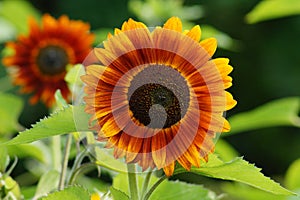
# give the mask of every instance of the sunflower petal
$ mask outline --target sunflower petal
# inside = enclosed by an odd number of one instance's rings
[[[191,30],[186,33],[186,35],[193,39],[194,40],[198,42],[200,40],[201,36],[201,30],[199,25],[195,25],[197,26],[194,26]]]
[[[147,29],[147,26],[144,24],[140,22],[136,22],[136,21],[130,18],[128,21],[129,22],[124,22],[122,26],[122,29],[120,30],[125,31],[131,30],[138,29],[144,28],[142,29]]]
[[[200,45],[205,49],[210,56],[214,56],[213,55],[215,52],[217,48],[217,40],[214,38],[209,38],[207,39],[206,39],[202,41],[200,41]]]
[[[181,20],[177,17],[171,17],[171,18],[167,20],[168,21],[164,24],[163,28],[168,29],[174,30],[180,32],[182,32],[182,24]]]
[[[163,168],[165,175],[169,177],[170,176],[173,174],[175,166],[175,162],[170,163],[168,166],[166,166]]]
[[[167,147],[165,135],[165,132],[162,130],[154,136],[152,138],[152,155],[154,162],[158,169],[164,167],[166,158],[166,151]]]
[[[234,100],[232,95],[230,95],[232,94],[226,91],[225,95],[226,93],[226,110],[229,110],[236,106],[237,102],[238,101]]]

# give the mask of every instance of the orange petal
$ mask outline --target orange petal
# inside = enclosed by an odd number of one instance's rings
[[[141,22],[137,22],[134,20],[130,18],[128,21],[129,22],[124,22],[122,26],[122,29],[120,30],[125,31],[136,29],[143,28],[147,29],[147,26]]]
[[[39,36],[40,30],[39,26],[37,22],[33,17],[29,17],[29,25],[30,29],[29,29],[30,31],[30,35],[32,38],[33,39],[39,40],[40,39]]]
[[[171,176],[173,174],[175,166],[175,162],[173,162],[167,166],[166,165],[163,169],[167,177],[168,175],[168,177]]]
[[[158,169],[159,169],[165,166],[166,154],[167,154],[166,152],[167,146],[166,141],[165,134],[164,130],[162,130],[154,136],[152,138],[152,155],[154,162]]]
[[[226,91],[225,95],[226,93],[226,110],[229,110],[236,106],[237,102],[238,101],[234,100],[232,95],[230,95],[232,94]]]
[[[223,128],[222,132],[229,132],[231,127],[230,126],[229,122],[225,119],[224,122]]]
[[[213,55],[215,52],[217,48],[217,40],[214,38],[209,38],[207,39],[206,39],[202,41],[200,41],[200,45],[205,49],[210,56],[214,56]]]
[[[90,65],[86,67],[86,72],[88,75],[92,75],[97,78],[97,77],[100,78],[101,76],[107,68],[107,67],[100,65]]]
[[[118,35],[119,34],[123,32],[119,29],[117,28],[116,28],[114,30],[114,35]]]
[[[201,37],[201,30],[199,25],[195,25],[197,26],[194,26],[191,30],[186,33],[186,35],[193,39],[194,40],[198,42],[199,42],[199,41]]]
[[[171,17],[171,18],[167,20],[168,21],[164,24],[163,28],[168,29],[174,30],[180,32],[182,32],[182,24],[181,20],[177,17]]]
[[[57,24],[56,20],[52,17],[50,15],[46,14],[47,15],[44,15],[42,19],[43,27],[45,32],[50,32],[50,33],[57,28]]]
[[[232,72],[233,68],[232,66],[228,65],[229,61],[229,59],[227,58],[215,58],[217,59],[213,59],[213,61],[221,74],[223,75],[221,76],[225,76]]]
[[[129,140],[126,156],[126,162],[130,162],[134,160],[134,159],[141,149],[143,141],[143,139],[141,138],[139,138],[131,136],[130,141]]]
[[[108,33],[107,36],[108,39],[114,36],[110,33]]]
[[[99,79],[91,75],[82,75],[80,78],[82,81],[91,87],[96,88],[98,84],[99,80]]]

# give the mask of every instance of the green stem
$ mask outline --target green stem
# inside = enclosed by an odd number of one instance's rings
[[[75,183],[76,179],[78,176],[78,175],[86,173],[92,170],[93,168],[94,170],[96,165],[93,163],[86,163],[88,164],[84,164],[82,165],[73,172],[71,178],[70,176],[69,185],[73,185]]]
[[[66,145],[65,147],[63,161],[61,171],[59,183],[59,187],[58,188],[59,190],[63,190],[64,188],[65,181],[68,164],[68,161],[71,147],[72,139],[72,134],[68,134],[67,136]]]
[[[153,192],[159,185],[161,183],[168,177],[164,175],[164,176],[161,177],[150,189],[145,196],[143,200],[148,200]]]
[[[70,185],[72,185],[72,182],[74,178],[73,177],[75,172],[80,166],[83,160],[87,154],[87,152],[85,149],[84,151],[79,153],[76,157],[72,168],[70,172],[70,175],[67,182]]]
[[[143,197],[144,197],[147,191],[151,177],[152,173],[152,171],[151,171],[147,173],[144,181],[142,189],[142,194],[141,192],[142,196]]]
[[[51,143],[52,156],[53,166],[54,170],[60,171],[61,167],[61,162],[62,158],[61,151],[61,136],[57,135],[59,136],[55,136],[51,137],[51,141],[52,145]]]
[[[138,192],[137,181],[135,165],[133,164],[127,164],[128,174],[129,185],[131,200],[139,200],[139,196]]]

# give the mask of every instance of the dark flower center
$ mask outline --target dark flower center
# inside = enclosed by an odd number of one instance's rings
[[[65,71],[66,65],[67,65],[69,61],[68,56],[65,50],[62,48],[58,46],[48,46],[41,49],[37,57],[37,63],[41,72],[48,75],[56,75],[61,73]]]
[[[170,127],[182,119],[186,112],[189,105],[189,90],[185,80],[180,74],[180,73],[170,67],[159,65],[152,65],[142,70],[131,82],[128,94],[129,107],[132,112],[134,117],[141,123],[151,128],[166,128]]]

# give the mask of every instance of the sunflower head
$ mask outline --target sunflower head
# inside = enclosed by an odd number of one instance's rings
[[[94,39],[94,35],[89,33],[90,26],[87,24],[81,21],[70,20],[67,16],[62,16],[57,20],[46,13],[42,18],[42,22],[40,26],[33,18],[29,18],[29,31],[28,35],[20,35],[15,42],[7,42],[6,47],[11,48],[14,52],[14,54],[3,58],[3,64],[9,68],[15,68],[17,69],[16,73],[12,73],[14,84],[21,86],[21,92],[28,93],[34,93],[29,102],[34,103],[41,99],[49,108],[54,102],[54,94],[57,89],[60,89],[64,98],[68,100],[70,95],[70,92],[64,79],[66,72],[66,66],[69,64],[81,63],[91,50],[91,46]]]
[[[97,131],[99,140],[106,140],[106,147],[114,149],[115,158],[125,157],[126,163],[138,163],[144,171],[148,168],[163,169],[167,176],[173,175],[175,163],[177,162],[188,170],[193,166],[200,167],[200,160],[207,160],[207,155],[214,150],[214,143],[219,132],[229,131],[230,127],[224,116],[224,112],[234,107],[236,103],[231,94],[224,90],[232,86],[232,78],[228,75],[232,70],[228,58],[212,58],[217,46],[216,39],[211,38],[200,41],[201,33],[200,26],[196,26],[189,30],[182,31],[182,24],[179,18],[173,16],[161,27],[156,27],[151,31],[142,23],[130,19],[122,25],[122,29],[115,29],[114,35],[110,34],[101,47],[94,49],[91,57],[86,64],[86,75],[80,77],[86,85],[84,89],[86,95],[84,99],[86,106],[85,111],[91,115],[90,121],[94,124],[91,128]]]

